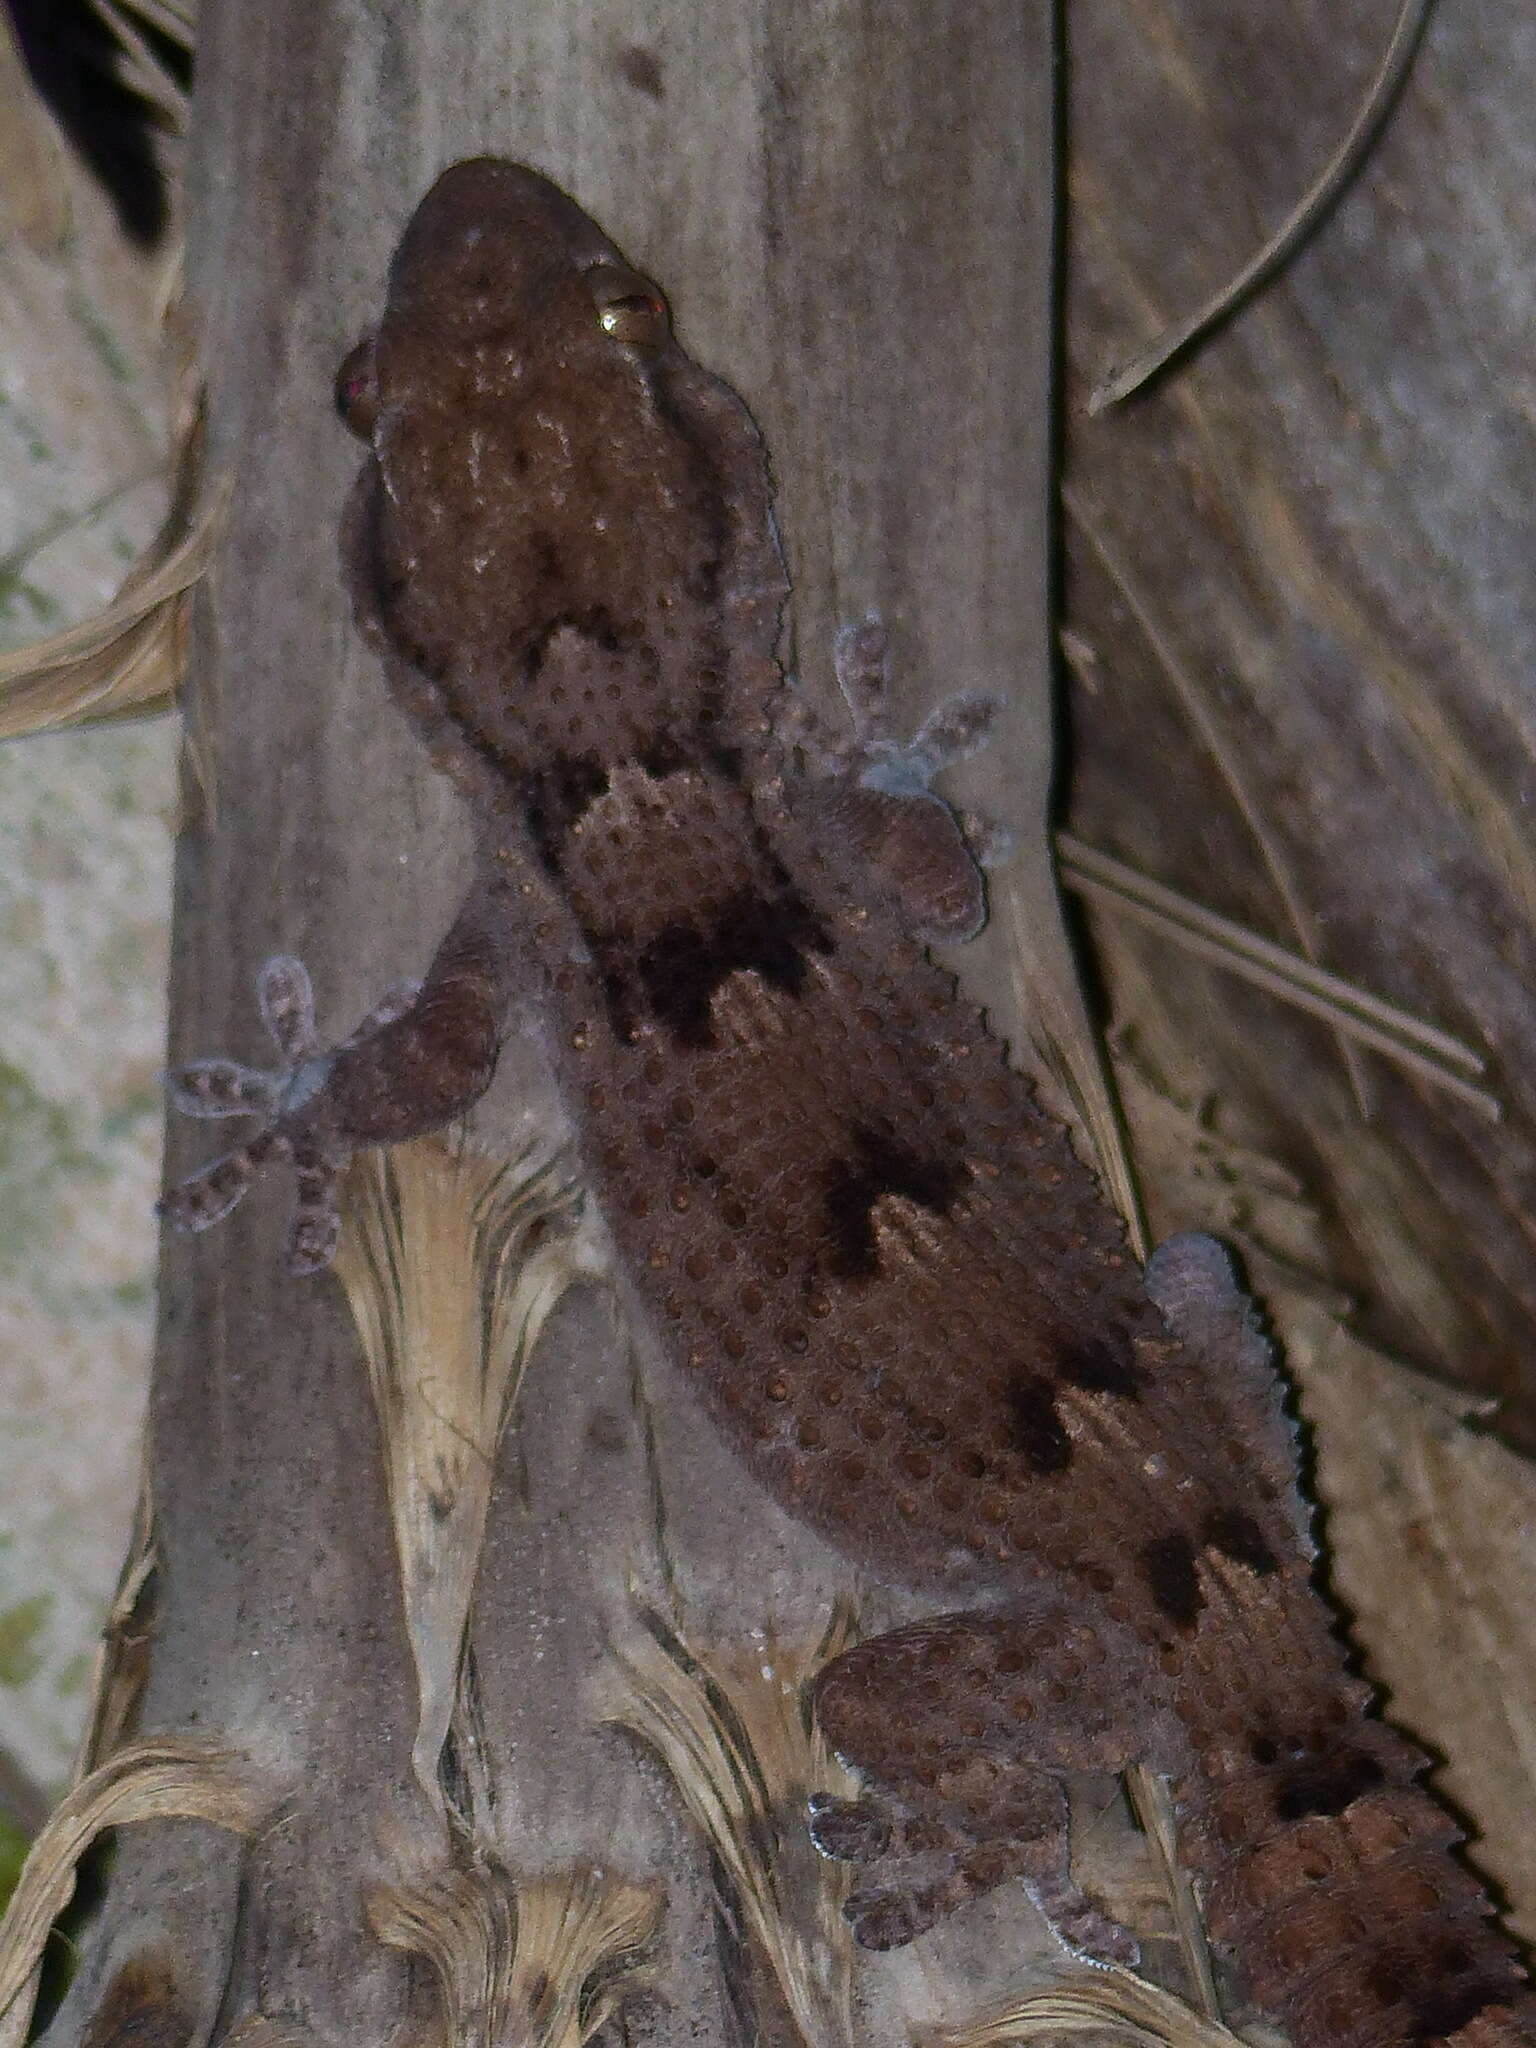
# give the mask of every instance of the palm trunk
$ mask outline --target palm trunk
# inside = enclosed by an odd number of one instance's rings
[[[814,1866],[798,1823],[808,1785],[828,1777],[784,1686],[841,1618],[849,1573],[744,1485],[668,1370],[637,1364],[602,1289],[571,1290],[595,1265],[538,1063],[509,1056],[463,1153],[427,1141],[353,1175],[341,1285],[279,1274],[283,1199],[263,1188],[222,1228],[166,1247],[146,1486],[153,1531],[114,1642],[116,1686],[78,1802],[82,1831],[124,1820],[51,2041],[104,2041],[132,2025],[178,2043],[253,2028],[353,2044],[419,2031],[574,2043],[619,2011],[652,2041],[838,2037],[847,2027],[849,1980],[829,1868]],[[963,687],[1012,690],[1014,823],[1040,826],[1045,797],[1053,24],[1045,4],[743,7],[441,0],[433,8],[210,4],[199,19],[197,130],[189,193],[190,274],[209,386],[209,467],[235,485],[226,546],[195,637],[176,925],[172,1050],[259,1053],[251,988],[264,958],[291,949],[310,964],[326,1029],[343,1033],[392,980],[421,970],[465,877],[465,823],[395,713],[347,621],[333,539],[355,457],[329,406],[335,364],[376,308],[388,250],[433,171],[481,150],[528,159],[561,180],[670,291],[688,348],[745,394],[774,449],[804,674],[828,681],[834,625],[875,607],[891,622],[909,707]],[[1029,922],[1063,1017],[1073,1004],[1040,860]],[[745,1745],[755,1802],[706,1829],[689,1816]],[[960,1931],[953,1965],[974,2004],[981,1936]],[[172,1132],[172,1175],[207,1156],[183,1128]],[[688,1758],[677,1729],[714,1730]]]

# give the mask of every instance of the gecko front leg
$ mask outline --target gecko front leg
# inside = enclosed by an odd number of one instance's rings
[[[264,1024],[281,1057],[277,1067],[257,1070],[220,1057],[195,1062],[172,1077],[171,1100],[182,1113],[205,1118],[260,1116],[264,1121],[257,1135],[170,1190],[158,1207],[172,1229],[200,1232],[223,1219],[269,1166],[291,1161],[297,1188],[283,1263],[295,1275],[323,1269],[334,1253],[341,1223],[335,1190],[351,1153],[435,1130],[470,1109],[492,1080],[509,1005],[511,960],[496,877],[478,884],[440,947],[424,983],[399,985],[386,993],[344,1042],[327,1049],[316,1032],[311,981],[301,962],[287,955],[269,960],[258,975],[258,999]]]

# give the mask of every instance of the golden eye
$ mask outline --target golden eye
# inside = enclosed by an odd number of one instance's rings
[[[587,274],[601,328],[616,341],[646,348],[659,348],[669,339],[670,325],[666,304],[660,293],[639,274],[611,263],[599,263]]]
[[[336,408],[344,423],[353,434],[364,441],[371,440],[377,420],[378,398],[372,339],[368,338],[354,346],[343,360],[336,377],[335,390]]]

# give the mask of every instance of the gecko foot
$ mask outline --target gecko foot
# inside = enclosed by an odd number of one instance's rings
[[[895,795],[929,795],[934,777],[946,767],[971,756],[987,744],[999,710],[999,699],[987,692],[960,692],[940,701],[909,740],[900,739],[890,711],[888,634],[877,613],[838,630],[833,657],[836,676],[852,717],[853,738],[843,749],[843,767],[853,770],[860,785]]]
[[[280,955],[266,963],[258,977],[258,998],[262,1020],[282,1059],[273,1069],[255,1069],[224,1058],[201,1059],[172,1075],[169,1086],[172,1103],[182,1113],[201,1118],[261,1116],[265,1125],[250,1141],[215,1160],[170,1190],[157,1206],[172,1229],[195,1232],[208,1229],[232,1211],[258,1177],[274,1163],[293,1162],[297,1190],[283,1259],[287,1270],[296,1275],[320,1270],[332,1259],[341,1227],[336,1187],[348,1152],[304,1136],[301,1112],[322,1090],[338,1052],[356,1045],[408,1010],[417,995],[415,984],[394,987],[372,1009],[342,1047],[327,1051],[317,1036],[311,981],[301,961]]]
[[[1115,1673],[1122,1646],[1111,1630],[1098,1630],[1065,1600],[1039,1598],[1007,1610],[931,1617],[864,1641],[840,1654],[817,1675],[812,1693],[816,1719],[834,1754],[865,1781],[857,1798],[815,1804],[810,1829],[817,1848],[858,1866],[859,1878],[843,1909],[861,1946],[896,1947],[979,1895],[1018,1879],[1066,1947],[1095,1962],[1130,1962],[1137,1954],[1135,1939],[1083,1893],[1072,1877],[1065,1773],[1122,1768],[1128,1752],[1118,1695],[1142,1680],[1139,1657]],[[1101,1683],[1091,1693],[1068,1695],[1065,1679],[1093,1666]],[[1155,1705],[1155,1686],[1143,1684],[1143,1701]]]
[[[1067,1870],[1064,1812],[1053,1830],[1047,1806],[1059,1798],[1059,1786],[1048,1791],[1035,1774],[1005,1767],[992,1773],[995,1805],[985,1819],[966,1817],[954,1781],[942,1789],[944,1812],[925,1812],[878,1793],[847,1801],[819,1795],[811,1800],[810,1830],[814,1846],[826,1857],[858,1866],[867,1874],[847,1898],[842,1911],[860,1947],[881,1952],[906,1945],[970,1900],[1017,1877],[1063,1946],[1086,1961],[1134,1966],[1140,1957],[1136,1939],[1079,1890]],[[1003,1831],[995,1835],[975,1831],[999,1824]]]
[[[915,937],[932,943],[973,937],[986,920],[985,866],[1005,853],[1005,835],[980,821],[963,819],[932,787],[940,771],[984,746],[996,716],[997,699],[979,692],[958,693],[936,705],[909,740],[900,737],[891,714],[888,685],[888,638],[882,621],[873,614],[838,631],[834,667],[852,719],[852,732],[833,738],[803,705],[792,701],[781,738],[798,748],[821,793],[806,798],[828,832],[855,858],[862,873],[889,899]],[[968,835],[972,824],[981,832],[982,845],[972,844]]]
[[[1135,1968],[1142,1957],[1139,1944],[1132,1933],[1093,1904],[1070,1880],[1063,1884],[1059,1879],[1024,1877],[1025,1888],[1061,1943],[1071,1952],[1091,1962]]]

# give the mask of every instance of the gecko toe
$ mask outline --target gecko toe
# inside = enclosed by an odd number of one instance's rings
[[[839,1861],[864,1863],[876,1861],[886,1853],[893,1839],[890,1821],[874,1801],[867,1799],[850,1800],[819,1793],[809,1799],[809,1831],[813,1845],[821,1855]]]
[[[270,1113],[282,1084],[282,1077],[247,1067],[231,1059],[211,1058],[196,1061],[170,1073],[167,1087],[173,1106],[183,1114],[199,1118],[224,1118]]]
[[[310,977],[302,962],[292,955],[278,955],[265,962],[256,979],[260,1012],[268,1034],[290,1062],[298,1062],[316,1048],[315,1005]]]
[[[941,701],[924,719],[910,745],[913,753],[931,762],[935,771],[972,756],[987,744],[1000,713],[1001,699],[988,692],[961,692]]]
[[[1015,835],[1006,825],[984,813],[967,809],[957,813],[957,822],[966,845],[978,867],[986,873],[1006,865],[1012,859],[1016,849]]]
[[[244,1145],[218,1158],[167,1192],[155,1206],[170,1228],[182,1232],[202,1232],[222,1220],[239,1203],[256,1178],[270,1164],[292,1156],[292,1145],[281,1133],[269,1128]]]
[[[223,1156],[166,1193],[156,1206],[171,1229],[183,1232],[200,1232],[213,1226],[233,1210],[248,1190],[256,1174],[247,1146]]]
[[[1025,1887],[1061,1943],[1082,1959],[1097,1964],[1116,1964],[1133,1968],[1140,1962],[1140,1945],[1132,1933],[1092,1903],[1062,1871],[1043,1876],[1024,1876]]]
[[[324,1213],[298,1212],[291,1219],[283,1257],[284,1271],[293,1277],[304,1277],[321,1271],[330,1265],[338,1245],[340,1233],[340,1212],[333,1208]]]
[[[320,1271],[330,1264],[339,1242],[341,1219],[338,1197],[339,1168],[325,1159],[302,1157],[296,1167],[297,1192],[284,1251],[284,1268],[290,1275],[301,1276]]]
[[[887,632],[877,613],[869,613],[863,620],[842,626],[834,641],[834,670],[838,684],[851,713],[857,738],[864,743],[888,743],[894,738],[889,708],[889,649]]]

